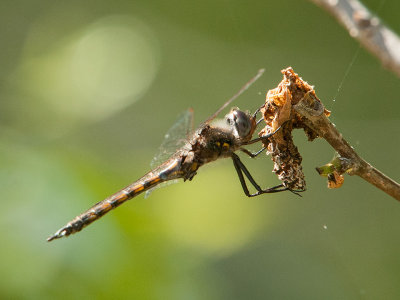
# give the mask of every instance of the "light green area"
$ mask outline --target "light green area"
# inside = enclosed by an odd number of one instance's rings
[[[400,204],[358,178],[346,177],[342,189],[330,190],[314,168],[332,159],[334,151],[323,141],[308,142],[302,132],[295,132],[295,141],[302,155],[308,188],[301,198],[287,192],[248,199],[243,193],[231,162],[226,160],[201,168],[193,181],[173,185],[154,191],[148,199],[136,198],[70,238],[47,243],[46,238],[81,212],[144,174],[165,133],[180,113],[189,107],[195,109],[195,125],[207,118],[261,68],[266,68],[265,75],[233,104],[252,111],[262,104],[267,90],[276,86],[281,79],[280,69],[290,66],[316,88],[317,94],[332,113],[331,119],[360,155],[393,178],[399,180],[400,103],[397,99],[400,81],[362,48],[339,92],[339,85],[359,45],[330,16],[307,1],[288,0],[278,1],[93,1],[1,1],[0,6],[1,69],[0,102],[0,299],[361,299],[400,299]],[[277,184],[270,159],[262,155],[257,160],[243,159],[263,187]],[[398,13],[400,2],[387,0],[378,14],[399,33]],[[371,0],[366,3],[373,9],[378,5]]]

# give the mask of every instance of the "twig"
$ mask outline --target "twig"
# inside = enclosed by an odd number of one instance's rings
[[[377,16],[373,16],[361,2],[357,0],[311,0],[316,4],[324,8],[329,12],[348,30],[350,35],[355,38],[366,48],[380,60],[385,68],[389,69],[400,77],[400,39],[398,35],[384,25]]]
[[[336,150],[339,155],[334,164],[329,164],[329,166],[335,165],[333,169],[326,167],[316,169],[321,175],[328,176],[329,180],[333,180],[342,174],[357,175],[374,185],[394,198],[400,201],[400,185],[382,173],[360,157],[331,122],[328,117],[330,114],[316,95],[313,87],[303,80],[290,67],[281,71],[285,76],[277,88],[268,92],[265,106],[261,109],[268,126],[259,134],[264,134],[272,131],[274,127],[280,126],[284,126],[283,132],[285,136],[278,136],[274,138],[284,141],[291,140],[291,128],[303,128],[308,136],[309,140],[319,137],[323,138]],[[293,163],[289,162],[290,166],[284,165],[280,168],[293,169]],[[273,147],[279,147],[279,141],[271,140],[271,144],[278,145]],[[332,187],[340,187],[341,183],[335,182]],[[329,175],[336,175],[329,179]],[[331,170],[325,173],[324,170]],[[284,181],[283,185],[288,185]]]
[[[344,138],[342,135],[324,114],[323,105],[314,109],[313,102],[306,99],[304,99],[294,106],[294,109],[301,115],[305,117],[304,123],[315,131],[318,135],[326,140],[338,153],[343,158],[347,158],[344,171],[351,175],[357,175],[374,185],[394,198],[400,201],[400,185],[396,182],[382,173],[360,157]]]

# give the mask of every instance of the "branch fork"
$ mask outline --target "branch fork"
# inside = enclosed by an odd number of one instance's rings
[[[290,66],[281,71],[284,76],[277,88],[268,92],[266,101],[261,110],[267,125],[259,134],[264,135],[278,126],[284,127],[279,133],[270,138],[267,148],[275,164],[274,170],[285,186],[298,189],[299,182],[305,185],[304,176],[301,169],[301,157],[295,146],[291,146],[292,140],[291,131],[296,128],[303,128],[310,141],[318,137],[323,138],[334,148],[338,155],[327,165],[317,168],[319,174],[328,178],[328,187],[337,188],[342,185],[344,178],[342,174],[357,175],[394,198],[400,201],[400,185],[396,182],[382,173],[359,156],[329,119],[330,113],[316,95],[314,88],[297,75]],[[283,144],[291,147],[284,148],[283,155],[296,155],[294,160],[279,161],[276,156],[283,153],[274,153],[275,148]],[[290,170],[292,176],[281,176],[282,170]]]

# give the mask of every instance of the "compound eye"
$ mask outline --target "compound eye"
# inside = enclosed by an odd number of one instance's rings
[[[230,113],[225,116],[225,121],[228,126],[231,127],[235,135],[239,138],[243,138],[248,136],[252,129],[253,123],[251,118],[248,114],[248,113],[242,111],[236,108],[233,108]]]
[[[252,124],[249,115],[244,112],[239,110],[234,110],[236,111],[233,111],[235,126],[239,137],[243,137],[247,136],[250,132],[252,127]]]
[[[233,114],[228,114],[226,117],[226,121],[228,125],[233,126],[235,123]]]

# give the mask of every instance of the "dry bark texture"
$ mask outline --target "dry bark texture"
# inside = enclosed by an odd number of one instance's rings
[[[281,127],[279,131],[263,143],[274,162],[274,171],[284,186],[293,191],[300,191],[305,190],[306,186],[301,164],[302,158],[292,139],[292,129],[302,128],[310,141],[318,137],[324,138],[337,152],[337,157],[325,166],[317,168],[319,174],[328,178],[328,188],[339,188],[343,183],[344,178],[341,174],[357,175],[380,189],[396,199],[400,201],[400,185],[396,182],[382,173],[360,157],[343,137],[336,127],[329,119],[330,112],[326,109],[316,95],[314,89],[294,72],[292,68],[282,69],[283,79],[276,88],[267,92],[266,101],[261,109],[267,126],[260,131],[259,136],[264,136]]]
[[[309,140],[315,139],[318,135],[303,122],[303,117],[293,109],[293,105],[297,104],[306,95],[310,93],[316,98],[315,93],[312,87],[298,77],[290,67],[282,71],[283,75],[283,79],[279,84],[277,88],[270,90],[267,94],[265,103],[261,110],[267,126],[258,134],[262,136],[273,132],[281,126],[281,129],[267,141],[264,143],[274,163],[274,171],[284,186],[292,190],[301,191],[306,189],[306,184],[301,164],[302,158],[297,148],[294,144],[291,132],[295,128],[303,128]],[[325,110],[327,117],[329,112]]]

